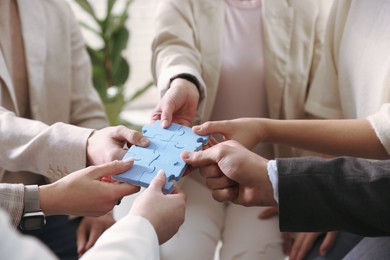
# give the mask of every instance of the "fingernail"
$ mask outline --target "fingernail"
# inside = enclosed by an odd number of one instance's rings
[[[128,162],[133,162],[134,161],[134,157],[132,155],[131,157],[125,158],[124,157],[123,162],[130,163]]]
[[[190,159],[191,154],[192,153],[188,152],[185,151],[181,153],[181,155],[183,159]]]
[[[149,141],[146,137],[142,137],[140,141],[142,145],[146,145],[150,142]]]
[[[197,126],[199,125],[195,126],[192,127],[193,131],[200,131],[201,130],[201,126]]]
[[[166,120],[162,120],[161,124],[163,128],[169,127],[168,126],[168,121]]]
[[[158,176],[165,176],[165,174],[164,170],[160,169],[157,173]]]

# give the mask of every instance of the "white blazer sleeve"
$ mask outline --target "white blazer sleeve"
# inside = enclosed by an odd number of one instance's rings
[[[159,259],[159,245],[157,235],[151,223],[145,218],[138,216],[127,215],[103,233],[96,243],[93,248],[86,252],[81,259],[84,260],[107,259],[114,260],[118,259],[141,260],[148,260]]]
[[[375,114],[368,117],[368,119],[370,122],[375,131],[378,138],[384,147],[388,154],[390,154],[390,130],[389,132],[390,126],[390,103],[385,103],[387,104],[382,105],[380,111]]]
[[[7,259],[18,259],[29,260],[38,259],[43,260],[54,259],[58,259],[47,247],[34,237],[28,236],[23,235],[16,231],[10,224],[9,219],[6,213],[1,209],[0,212],[0,237],[1,241],[0,246],[0,254],[2,258]]]

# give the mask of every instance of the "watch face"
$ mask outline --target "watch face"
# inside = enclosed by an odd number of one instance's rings
[[[42,228],[45,225],[46,221],[44,214],[41,212],[33,212],[31,213],[25,213],[20,223],[20,228],[23,230],[33,230]]]

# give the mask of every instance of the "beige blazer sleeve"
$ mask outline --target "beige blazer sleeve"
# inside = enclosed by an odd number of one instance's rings
[[[5,209],[11,217],[11,222],[14,227],[18,225],[21,219],[23,213],[24,207],[24,184],[10,184],[0,183],[0,208]]]
[[[207,119],[212,110],[207,108],[212,107],[216,94],[220,70],[220,56],[219,47],[222,39],[223,19],[223,6],[224,2],[220,0],[213,1],[205,0],[163,0],[158,3],[155,21],[155,34],[152,46],[152,71],[154,80],[159,90],[160,96],[163,96],[169,87],[171,78],[182,73],[187,73],[196,77],[200,84],[200,100],[197,113],[194,122],[199,123],[201,118]]]
[[[16,94],[4,63],[0,60],[0,76],[5,84],[6,95],[2,96],[0,100],[0,141],[1,145],[0,154],[0,173],[5,170],[12,171],[27,171],[44,175],[54,180],[86,166],[86,142],[93,128],[101,128],[107,125],[104,109],[97,93],[92,84],[90,62],[78,24],[68,4],[64,1],[18,0],[24,40],[28,74],[31,111],[31,119],[22,118],[18,116],[17,104],[14,98]]]

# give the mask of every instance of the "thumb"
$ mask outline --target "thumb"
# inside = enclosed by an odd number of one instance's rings
[[[218,161],[217,160],[214,151],[215,146],[208,149],[202,151],[192,152],[185,151],[181,152],[181,157],[183,161],[192,166],[206,166],[214,164]]]
[[[122,173],[127,170],[130,169],[134,162],[134,158],[129,158],[129,159],[122,161],[114,161],[97,166],[92,166],[93,168],[90,174],[93,178],[98,179],[102,178],[103,177],[110,176]]]
[[[200,124],[202,125],[193,126],[192,129],[196,134],[201,135],[206,135],[219,134],[226,135],[226,134],[228,130],[228,124],[225,123],[228,121],[211,121]]]
[[[164,128],[168,128],[172,123],[172,116],[174,112],[172,105],[171,107],[169,101],[164,108],[163,106],[163,109],[161,115],[161,126]]]
[[[149,188],[154,189],[161,191],[164,186],[166,182],[166,176],[163,170],[159,170],[155,177],[152,180],[149,186]]]

